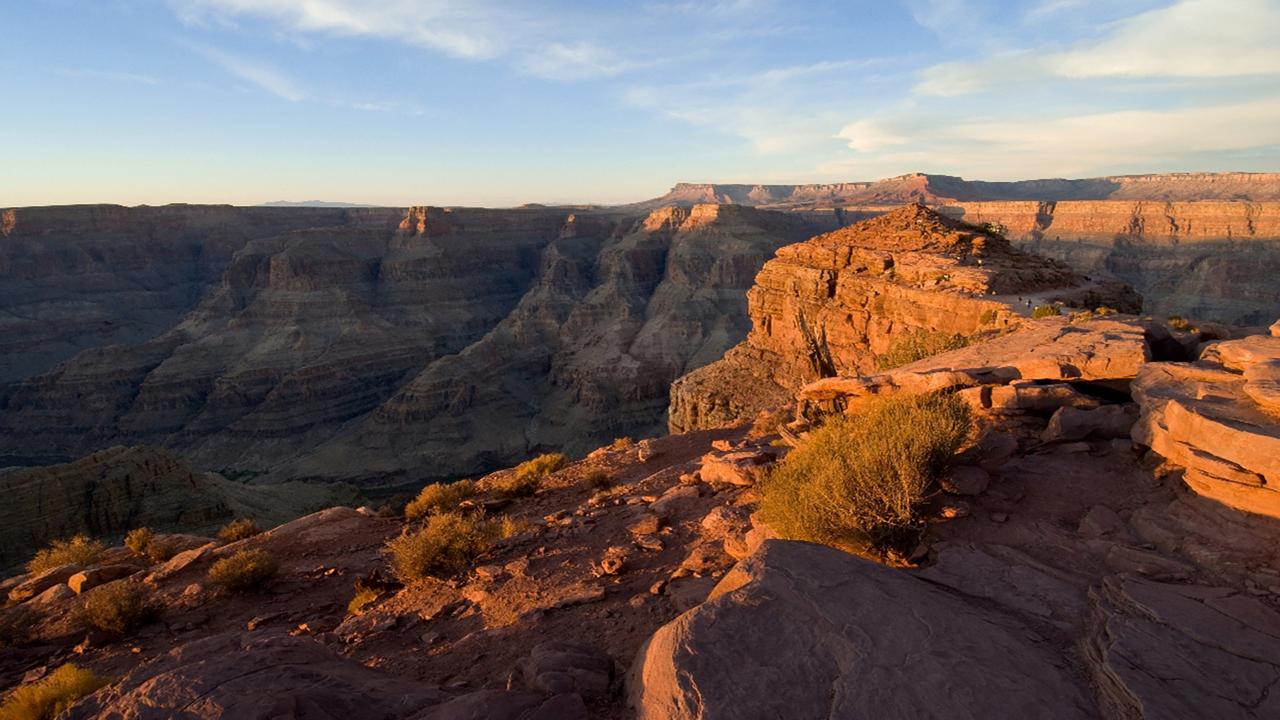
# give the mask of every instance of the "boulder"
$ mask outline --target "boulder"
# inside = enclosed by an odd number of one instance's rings
[[[1280,416],[1251,393],[1250,370],[1271,363],[1280,355],[1280,338],[1253,336],[1245,339],[1218,343],[1207,350],[1202,360],[1189,364],[1153,363],[1143,368],[1132,385],[1133,396],[1139,403],[1140,415],[1132,430],[1132,439],[1184,469],[1183,479],[1193,491],[1240,510],[1280,518]]]
[[[149,577],[154,580],[163,580],[178,574],[210,554],[219,544],[215,542],[207,541],[204,545],[180,552],[154,569]]]
[[[572,693],[588,698],[606,697],[610,694],[615,675],[614,663],[611,657],[587,646],[558,641],[547,641],[534,646],[528,657],[520,661],[515,673],[524,689],[549,695]]]
[[[75,597],[77,593],[65,584],[58,584],[48,588],[35,597],[28,601],[28,605],[36,607],[46,607],[58,604]]]
[[[152,661],[133,668],[121,680],[84,700],[59,717],[65,720],[86,720],[103,717],[118,717],[136,720],[161,720],[178,717],[189,719],[289,717],[301,720],[377,719],[408,716],[445,701],[449,696],[435,688],[390,676],[342,658],[313,639],[303,637],[267,636],[227,633],[189,642]]]
[[[770,541],[721,580],[710,599],[659,629],[639,651],[628,688],[640,720],[790,718],[894,719],[928,717],[965,718],[1027,717],[1092,718],[1099,715],[1086,683],[1074,674],[1065,658],[1033,628],[909,574],[831,549],[806,543]]]
[[[740,507],[720,505],[715,507],[704,516],[701,522],[701,526],[706,536],[713,539],[725,537],[732,532],[745,530],[750,525],[750,517],[748,511]]]
[[[664,520],[668,520],[673,516],[683,507],[687,506],[698,498],[700,494],[699,487],[692,485],[675,485],[664,493],[658,500],[651,504],[650,510]]]
[[[1094,505],[1081,520],[1078,527],[1078,532],[1083,536],[1089,538],[1097,538],[1122,532],[1126,526],[1121,517],[1111,508],[1101,505]]]
[[[68,587],[77,594],[81,594],[90,589],[109,582],[130,576],[141,571],[138,567],[133,565],[119,564],[98,566],[81,571],[70,577],[67,581]]]
[[[557,695],[549,698],[537,693],[496,690],[482,690],[463,695],[433,708],[412,716],[409,720],[588,720],[588,714],[581,697],[574,694]]]
[[[1271,325],[1269,329],[1271,336],[1276,337],[1280,337],[1280,319]]]
[[[700,472],[703,482],[714,484],[720,483],[741,486],[751,486],[764,477],[769,467],[776,460],[773,454],[749,450],[745,450],[722,454],[711,454],[704,457]]]
[[[1062,407],[1054,413],[1040,438],[1044,442],[1070,442],[1092,437],[1102,439],[1128,438],[1137,419],[1137,408],[1131,405],[1106,405],[1090,409],[1081,409],[1069,406]]]
[[[32,576],[9,591],[8,597],[9,603],[19,603],[24,602],[38,595],[53,586],[65,584],[69,578],[83,570],[82,566],[74,564],[69,564],[47,570]]]

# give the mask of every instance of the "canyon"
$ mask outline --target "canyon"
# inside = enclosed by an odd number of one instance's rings
[[[1147,314],[1257,326],[1280,314],[1280,207],[1276,175],[1209,174],[989,183],[918,174],[869,183],[798,186],[679,185],[663,197],[630,206],[516,209],[172,206],[154,207],[78,206],[4,209],[0,237],[0,465],[60,464],[115,445],[166,447],[196,470],[251,481],[349,481],[369,487],[394,487],[482,473],[548,449],[580,454],[616,436],[652,436],[665,431],[671,382],[717,360],[749,336],[747,289],[780,247],[918,202],[1003,236],[1019,249],[1062,261],[1093,283],[1124,282],[1137,289]],[[893,334],[931,325],[924,317],[904,319],[869,343],[867,358],[885,350]],[[918,292],[895,308],[940,295]]]
[[[71,660],[104,675],[104,686],[68,708],[63,718],[273,715],[303,718],[343,717],[680,720],[745,717],[1061,717],[1118,720],[1195,717],[1261,720],[1280,712],[1280,573],[1276,572],[1280,519],[1276,460],[1280,322],[1267,329],[1188,324],[1139,314],[1133,289],[1021,251],[991,227],[971,225],[911,204],[865,222],[779,246],[747,289],[741,343],[723,359],[691,370],[714,375],[671,408],[734,408],[722,418],[700,411],[666,437],[605,443],[579,458],[554,464],[526,492],[510,492],[528,468],[497,469],[436,509],[511,528],[450,573],[394,578],[396,543],[450,515],[418,516],[338,505],[238,540],[181,539],[190,548],[164,560],[112,546],[97,559],[0,580],[0,683],[38,682]],[[939,393],[952,397],[972,425],[919,502],[911,544],[857,551],[785,538],[761,507],[774,479],[828,422],[881,402]],[[684,236],[720,246],[719,223],[766,238],[799,230],[796,219],[732,205],[661,211],[610,235],[635,268],[642,248]],[[144,593],[159,609],[122,636],[83,630],[82,609],[114,587]],[[106,480],[148,469],[180,486],[197,475],[166,453],[113,450],[88,460]],[[965,345],[886,367],[883,348],[923,330],[970,334]],[[254,590],[218,589],[216,567],[247,552],[267,555],[277,571]],[[405,242],[439,230],[446,218],[415,210],[390,235]],[[544,321],[578,305],[545,295],[528,314]],[[762,360],[740,374],[713,371],[739,354]],[[18,471],[56,486],[73,468]],[[484,353],[494,364],[521,332],[510,331]],[[750,408],[720,401],[736,376]],[[552,244],[579,235],[556,222]],[[360,277],[335,261],[327,277]]]

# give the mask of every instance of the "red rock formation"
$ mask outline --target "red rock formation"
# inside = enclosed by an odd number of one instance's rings
[[[1073,301],[1090,308],[1106,304],[1124,311],[1138,311],[1141,301],[1128,288],[1090,283],[1061,264],[1013,250],[1006,240],[914,204],[892,213],[779,250],[776,258],[765,265],[748,296],[752,330],[746,341],[727,353],[725,359],[696,371],[672,384],[669,420],[673,432],[747,419],[763,408],[784,404],[799,387],[820,377],[867,372],[894,341],[921,330],[963,335],[1016,325],[1029,306],[1056,300]]]

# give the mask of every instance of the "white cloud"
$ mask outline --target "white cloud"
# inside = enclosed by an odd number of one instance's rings
[[[1271,98],[1202,107],[1190,106],[1166,110],[1119,111],[1050,118],[957,120],[944,117],[867,118],[848,124],[839,134],[857,154],[823,166],[823,174],[858,173],[858,177],[889,175],[915,169],[954,173],[989,179],[1008,179],[1055,176],[1078,176],[1114,172],[1119,162],[1134,171],[1185,164],[1208,153],[1247,151],[1280,145],[1280,99]]]
[[[54,74],[69,78],[110,81],[151,85],[157,85],[161,82],[152,76],[126,72],[103,70],[94,70],[78,68],[64,68],[60,67],[49,70]]]
[[[214,62],[233,75],[285,100],[295,102],[307,99],[307,93],[291,78],[271,65],[237,56],[209,46],[194,44],[190,45],[194,51]]]
[[[942,63],[926,70],[915,90],[920,94],[948,97],[1019,83],[1037,82],[1045,78],[1221,78],[1280,74],[1280,6],[1273,0],[1182,0],[1170,6],[1133,15],[1108,27],[1104,37],[1062,49],[1046,48],[1009,52],[977,60]],[[1042,6],[1054,11],[1072,0],[1059,0]]]

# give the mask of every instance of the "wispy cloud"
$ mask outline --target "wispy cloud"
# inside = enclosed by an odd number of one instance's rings
[[[923,95],[955,96],[1050,78],[1218,78],[1280,74],[1280,6],[1272,0],[1182,0],[1170,6],[1137,14],[1111,25],[1103,38],[1063,48],[1042,47],[1002,53],[978,60],[943,63],[927,69],[915,90]],[[1053,12],[1070,0],[1059,0],[1041,7]]]
[[[992,117],[962,120],[934,115],[906,115],[858,120],[845,126],[839,134],[856,153],[823,166],[822,173],[895,173],[910,169],[932,170],[999,179],[1024,178],[1028,176],[1078,176],[1114,171],[1120,164],[1132,171],[1191,164],[1206,153],[1243,151],[1280,145],[1280,97],[1205,106],[1194,105],[1164,110],[1128,110],[1057,117],[1042,115],[1012,119]]]
[[[278,97],[291,102],[297,102],[307,99],[308,95],[295,80],[268,63],[248,59],[210,46],[194,43],[189,46],[195,52],[220,66],[230,74]]]

